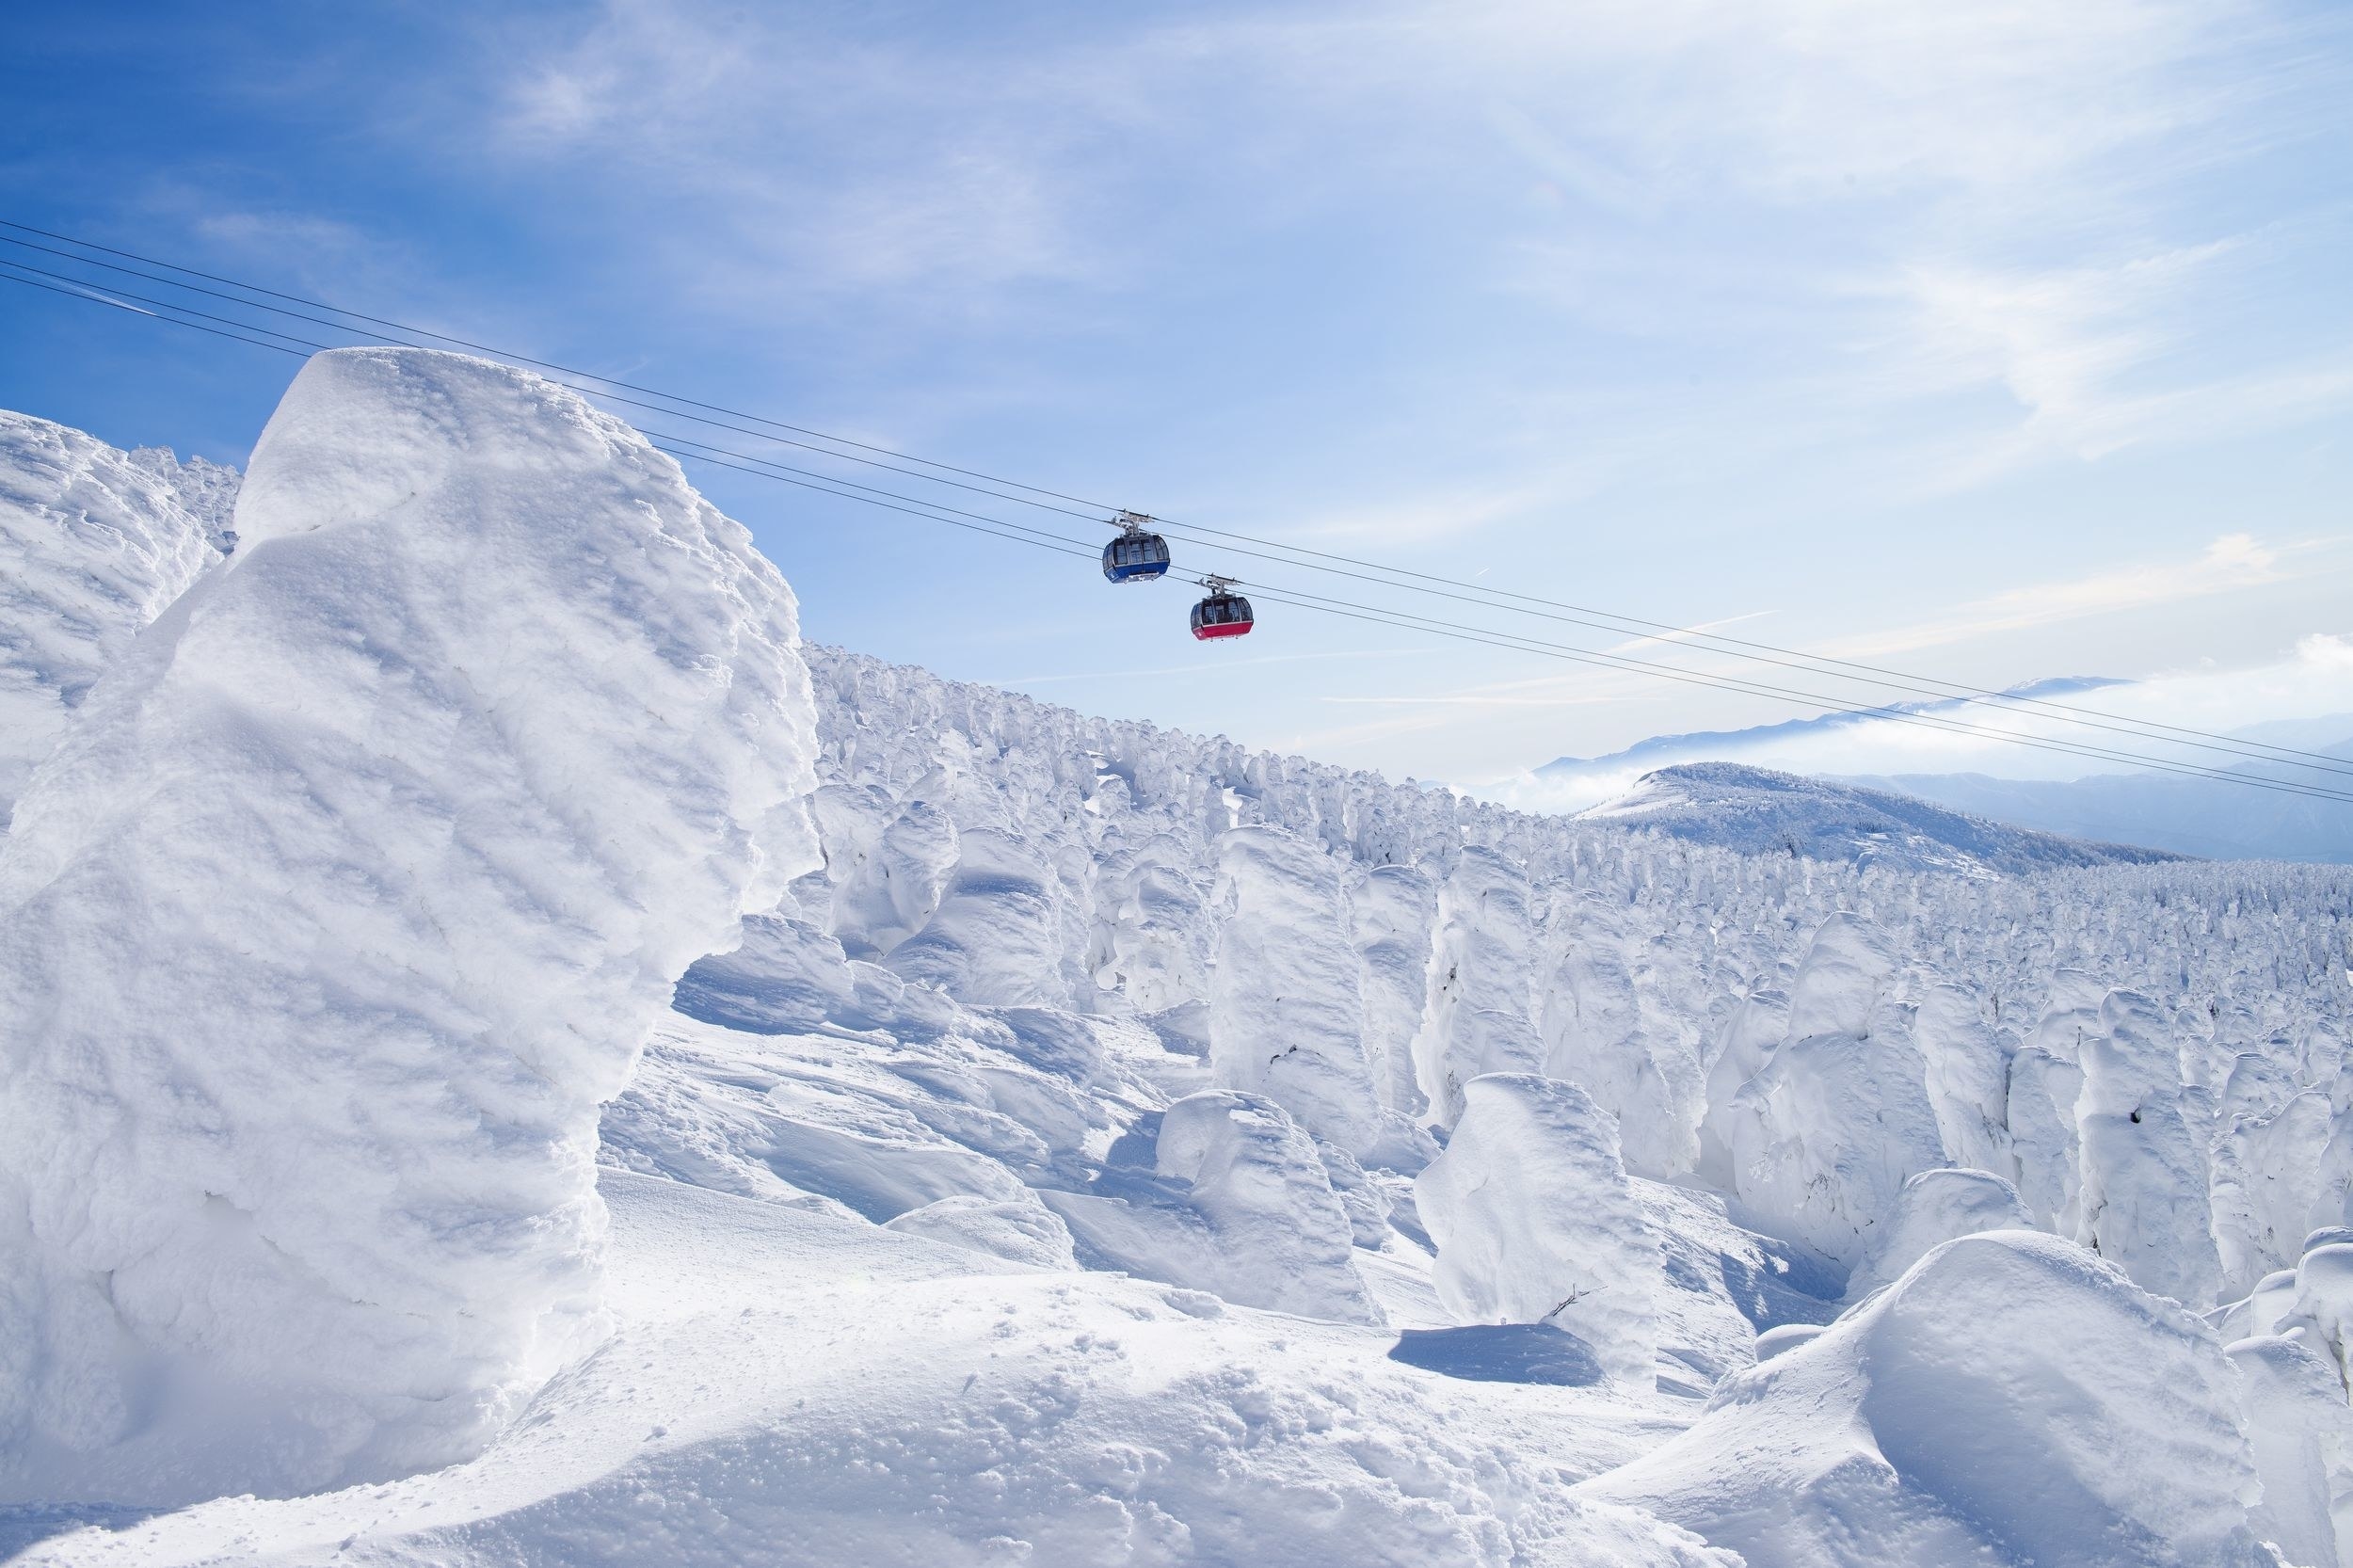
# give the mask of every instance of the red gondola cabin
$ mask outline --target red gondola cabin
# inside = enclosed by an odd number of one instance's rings
[[[1200,640],[1241,636],[1251,632],[1255,623],[1252,609],[1247,599],[1227,591],[1225,583],[1213,579],[1208,583],[1212,592],[1194,606],[1191,614],[1192,635]]]

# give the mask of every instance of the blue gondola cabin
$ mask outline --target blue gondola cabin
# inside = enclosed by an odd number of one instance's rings
[[[1102,554],[1103,572],[1107,580],[1115,584],[1158,579],[1168,571],[1171,560],[1169,549],[1163,538],[1156,534],[1137,530],[1125,533],[1106,545]]]

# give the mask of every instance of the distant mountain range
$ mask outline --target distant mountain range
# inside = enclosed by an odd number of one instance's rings
[[[1824,857],[1933,854],[1924,846],[1897,852],[1894,840],[1857,838],[1849,830],[1876,811],[1907,823],[1966,859],[1977,855],[1971,839],[1917,817],[1916,810],[1940,808],[1970,820],[2113,846],[2127,845],[2198,857],[2353,863],[2353,805],[2217,779],[2154,771],[2095,775],[2071,780],[2012,780],[1977,773],[1801,776],[1765,769],[1758,763],[1787,760],[1792,751],[1879,721],[1860,714],[1833,713],[1744,729],[1660,736],[1602,758],[1561,758],[1536,770],[1538,779],[1569,786],[1584,780],[1607,791],[1635,773],[1644,776],[1632,792],[1593,809],[1602,815],[1635,808],[1661,813],[1663,829],[1681,808],[1667,803],[1709,797],[1762,826],[1805,806],[1822,813],[1817,840]],[[2305,748],[2353,765],[2353,714],[2302,724],[2251,728],[2241,736]],[[2009,696],[2047,698],[2128,683],[2077,676],[2015,688]],[[2353,782],[2270,762],[2228,769],[2252,781]],[[1905,712],[1944,712],[1965,707],[1958,702],[1904,705]],[[1831,792],[1816,796],[1794,795],[1786,781],[1806,781]],[[1802,842],[1801,824],[1790,818],[1785,830]],[[1729,763],[1732,774],[1708,771]]]
[[[2013,826],[1941,808],[1908,795],[1724,762],[1678,764],[1648,774],[1627,793],[1579,814],[1580,820],[1615,822],[1752,854],[1785,853],[1805,858],[1909,871],[1939,871],[1988,876],[2069,866],[2151,862],[2182,858],[2160,850],[2093,842]]]
[[[2210,858],[2297,860],[2342,864],[2353,863],[2353,805],[2214,780],[2159,773],[2096,776],[2070,781],[2012,780],[1977,774],[1906,775],[1857,778],[1850,782],[1908,793],[1948,808],[2054,833],[2118,840]],[[2319,750],[2353,764],[2353,740]],[[2289,770],[2232,769],[2257,778],[2279,778]],[[2353,789],[2353,776],[2340,781]]]
[[[1606,776],[1700,760],[1745,760],[1747,754],[1762,754],[1884,723],[1888,713],[1945,714],[1966,712],[1971,704],[1959,699],[1892,704],[1865,712],[1837,712],[1729,731],[1702,731],[1652,737],[1616,753],[1591,759],[1561,757],[1534,770],[1539,777],[1564,781],[1580,776]],[[2009,689],[2003,696],[2033,699],[2046,699],[2131,683],[2099,676],[2053,678]]]

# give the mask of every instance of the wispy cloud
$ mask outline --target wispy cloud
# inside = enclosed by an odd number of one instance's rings
[[[2078,578],[2024,585],[1958,607],[1955,611],[1904,627],[1830,643],[1815,650],[1837,658],[1870,658],[1954,644],[2094,616],[2162,606],[2279,583],[2290,576],[2289,559],[2340,547],[2344,539],[2311,540],[2281,546],[2265,545],[2250,535],[2240,533],[2217,537],[2198,558],[2114,568]],[[2319,565],[2339,572],[2353,562],[2341,557]]]
[[[1340,705],[1426,706],[1458,709],[1489,707],[1556,708],[1593,706],[1610,702],[1616,699],[1599,696],[1541,697],[1492,696],[1466,693],[1431,696],[1416,695],[1320,696],[1314,699],[1321,703]]]
[[[1768,616],[1773,612],[1757,611],[1704,622],[1690,627],[1669,630],[1637,637],[1609,646],[1605,651],[1614,654],[1624,654],[1665,645],[1689,644],[1694,639],[1726,628]]]
[[[1572,503],[1584,489],[1576,484],[1555,481],[1541,485],[1517,486],[1502,489],[1476,488],[1442,490],[1405,500],[1364,500],[1325,504],[1286,521],[1281,531],[1286,539],[1311,540],[1321,546],[1337,543],[1369,550],[1424,544],[1461,537],[1501,520],[1528,516],[1541,507],[1557,507]]]

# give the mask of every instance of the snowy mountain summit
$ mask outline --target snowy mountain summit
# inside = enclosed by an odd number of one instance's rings
[[[258,445],[226,540],[159,467],[31,421],[0,448],[0,536],[40,593],[0,597],[22,785],[0,853],[0,1552],[13,1564],[1281,1563],[1681,1568],[2353,1565],[2353,876],[2330,867],[2189,863],[2073,844],[1746,770],[1670,770],[1612,812],[1545,818],[1139,723],[1108,721],[799,640],[785,578],[636,431],[529,374],[457,355],[351,349],[310,360]]]
[[[1729,762],[1694,762],[1664,768],[1644,776],[1628,792],[1579,813],[1582,820],[1644,827],[1681,840],[1720,845],[1752,855],[1781,854],[1892,870],[1952,872],[1980,876],[2025,873],[2052,868],[2158,862],[2182,858],[2168,852],[2082,840],[2011,826],[1950,810],[1893,792],[1847,785]]]

